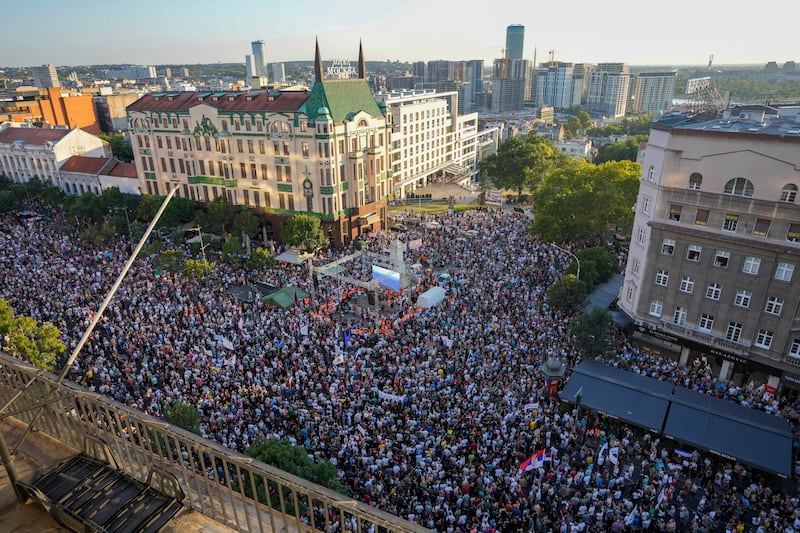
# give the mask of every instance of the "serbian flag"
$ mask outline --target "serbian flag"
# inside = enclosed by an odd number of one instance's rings
[[[545,450],[541,450],[536,452],[529,458],[520,465],[519,469],[519,473],[522,474],[541,467],[544,463],[545,459]]]

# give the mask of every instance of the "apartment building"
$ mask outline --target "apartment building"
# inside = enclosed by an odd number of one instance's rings
[[[386,202],[393,190],[389,159],[390,125],[384,109],[379,107],[367,83],[363,52],[359,50],[358,78],[325,81],[321,56],[317,46],[315,60],[315,83],[310,91],[198,92],[163,92],[146,95],[128,107],[129,130],[142,192],[146,194],[164,195],[177,185],[179,196],[205,203],[222,196],[231,204],[244,206],[266,218],[267,234],[277,238],[284,222],[297,213],[309,213],[320,218],[333,246],[343,246],[368,229],[386,228]]]
[[[681,363],[705,357],[721,379],[747,379],[757,372],[769,388],[777,389],[781,383],[800,383],[800,210],[797,205],[800,182],[800,105],[790,106],[752,106],[730,109],[720,118],[669,114],[654,123],[642,160],[643,168],[626,271],[618,305],[633,321],[636,334],[646,339],[658,339],[679,350]]]
[[[2,123],[0,127],[0,172],[16,183],[24,183],[35,177],[60,188],[65,191],[59,169],[64,162],[75,155],[83,155],[101,157],[110,155],[110,149],[105,141],[78,128],[70,129],[63,128],[51,129],[28,127],[12,123]]]
[[[655,72],[639,73],[635,75],[631,83],[629,106],[628,112],[632,113],[649,114],[656,116],[671,111],[677,77],[677,70],[667,72]]]

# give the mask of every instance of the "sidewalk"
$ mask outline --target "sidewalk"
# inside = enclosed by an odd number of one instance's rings
[[[20,503],[17,499],[4,466],[0,466],[0,532],[27,533],[68,533],[69,531],[56,523],[40,504],[32,501]],[[31,483],[49,469],[79,452],[44,434],[35,431],[28,435],[18,454],[14,457],[17,479]],[[186,507],[162,529],[163,532],[230,533],[234,530]],[[11,419],[0,420],[0,431],[2,431],[9,449],[13,448],[24,430],[22,425]]]

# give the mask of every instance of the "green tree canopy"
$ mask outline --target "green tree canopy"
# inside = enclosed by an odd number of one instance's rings
[[[128,163],[133,162],[133,152],[131,144],[125,139],[123,135],[109,135],[101,132],[98,137],[108,142],[111,148],[113,156],[121,161]]]
[[[598,150],[597,154],[593,159],[593,163],[600,164],[610,161],[621,161],[626,160],[636,162],[639,151],[640,142],[647,140],[648,136],[640,136],[636,135],[624,141],[620,141],[603,145]]]
[[[561,242],[585,242],[601,240],[616,231],[629,232],[633,221],[632,207],[636,199],[641,165],[627,161],[613,162],[596,165],[583,161],[577,161],[568,166],[559,168],[550,173],[535,193],[536,217],[532,226],[533,233],[548,241]]]
[[[533,133],[521,137],[511,137],[500,145],[497,152],[486,157],[478,164],[483,175],[488,177],[489,181],[499,188],[513,190],[520,196],[525,189],[535,190],[550,170],[558,165],[563,164],[564,158],[553,146],[550,141]]]
[[[249,448],[248,455],[258,460],[305,479],[340,492],[344,490],[338,479],[338,471],[334,465],[327,461],[316,462],[310,458],[306,449],[301,446],[294,446],[286,440],[270,439],[255,444]]]
[[[587,295],[586,287],[584,283],[576,278],[574,274],[566,274],[549,288],[547,293],[549,305],[558,310],[571,314],[579,310],[586,299]]]
[[[4,299],[0,299],[0,344],[12,355],[28,361],[38,368],[53,370],[57,355],[65,351],[66,345],[61,339],[60,333],[53,323],[47,322],[40,324],[32,317],[24,316],[16,316],[13,310]]]
[[[284,224],[281,233],[281,237],[283,242],[295,247],[304,252],[311,253],[315,253],[319,250],[328,246],[330,242],[322,229],[319,218],[304,214],[299,214],[290,218]]]
[[[253,250],[247,260],[246,265],[249,270],[253,271],[265,269],[274,267],[275,259],[272,253],[267,249],[259,247]]]
[[[575,342],[578,349],[584,356],[592,358],[606,353],[611,346],[609,344],[609,336],[612,326],[612,322],[609,310],[597,307],[588,313],[581,314],[573,323],[571,331],[575,338]]]
[[[192,277],[203,277],[211,273],[217,264],[204,259],[194,260],[196,259],[186,258],[183,263],[182,271],[184,275]]]
[[[212,234],[223,236],[227,234],[230,226],[234,219],[235,213],[228,201],[224,196],[218,196],[208,203],[205,213],[205,217],[195,218],[196,221],[203,222],[201,226]]]
[[[199,428],[201,417],[201,413],[196,407],[182,402],[173,402],[175,403],[165,405],[163,410],[164,418],[168,423],[179,427],[188,431],[200,435]]]

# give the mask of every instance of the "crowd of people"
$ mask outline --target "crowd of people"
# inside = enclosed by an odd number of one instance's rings
[[[68,375],[75,382],[148,414],[163,418],[165,405],[179,402],[195,406],[202,412],[201,435],[242,454],[260,440],[277,437],[302,446],[317,459],[332,461],[340,471],[340,481],[354,498],[439,532],[698,531],[800,531],[800,501],[766,474],[675,444],[549,396],[540,367],[548,358],[558,358],[571,368],[581,360],[570,332],[571,318],[548,306],[546,292],[571,262],[568,253],[530,236],[526,215],[509,210],[472,210],[437,216],[438,226],[412,226],[398,237],[406,243],[405,264],[419,264],[418,284],[391,296],[384,306],[356,306],[360,291],[337,277],[319,276],[314,283],[305,265],[283,264],[253,274],[242,263],[220,261],[209,275],[195,278],[154,269],[151,255],[138,258]],[[11,216],[0,219],[0,294],[18,314],[53,322],[61,331],[70,355],[127,259],[127,242],[94,249],[64,230],[56,212],[54,219],[22,222]],[[669,357],[652,354],[625,341],[621,350],[603,357],[604,362],[785,416],[797,427],[799,407],[752,384],[717,383],[709,367],[681,366]],[[311,295],[284,310],[258,299],[242,299],[231,287],[251,286],[256,280],[275,287],[296,286]],[[446,269],[458,283],[448,283],[446,300],[428,310],[415,306],[417,295],[437,282],[437,274]],[[396,236],[376,231],[363,237],[368,250],[384,254]],[[356,278],[365,279],[364,258],[348,266]],[[319,266],[342,254],[322,252],[313,260]],[[531,463],[530,457],[541,450],[545,459]]]

